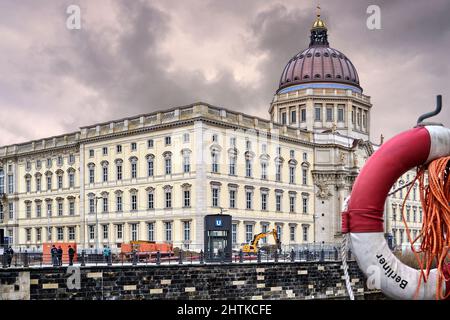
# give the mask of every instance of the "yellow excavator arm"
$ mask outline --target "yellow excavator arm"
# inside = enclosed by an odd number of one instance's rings
[[[245,253],[257,253],[259,249],[258,244],[260,240],[270,235],[274,237],[277,248],[280,249],[281,244],[276,231],[277,230],[273,229],[271,231],[260,233],[254,236],[253,240],[252,240],[251,244],[247,244],[243,245],[242,250]]]

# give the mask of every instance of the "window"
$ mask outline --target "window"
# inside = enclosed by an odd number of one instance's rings
[[[236,190],[232,189],[230,190],[229,191],[229,207],[232,208],[236,208]]]
[[[36,230],[36,242],[40,242],[42,238],[42,230],[43,229],[39,228],[34,229]]]
[[[8,191],[10,194],[14,193],[14,176],[11,174],[9,174],[8,177]]]
[[[36,192],[40,192],[41,190],[41,177],[36,177]]]
[[[295,158],[295,150],[290,150],[290,158],[293,159]]]
[[[31,192],[31,177],[28,177],[27,175],[26,180],[26,191],[27,193]]]
[[[262,233],[264,233],[268,232],[268,226],[267,224],[263,224],[261,230],[262,228]],[[267,244],[267,237],[265,237],[261,239],[262,244],[265,244],[263,245]]]
[[[36,216],[37,218],[41,217],[42,207],[40,203],[37,203],[36,206]]]
[[[297,120],[295,119],[297,118],[296,114],[296,110],[291,110],[291,123],[296,123]]]
[[[73,171],[70,171],[68,176],[69,178],[69,188],[73,188],[75,183],[75,176]]]
[[[246,138],[246,151],[250,151],[251,149],[251,141]]]
[[[246,209],[248,209],[248,210],[252,209],[252,202],[253,192],[251,191],[246,191]]]
[[[137,177],[137,161],[138,161],[136,157],[132,157],[130,161],[131,161],[131,177],[132,179],[136,179]]]
[[[172,159],[168,158],[166,159],[165,160],[165,173],[167,174],[171,174],[171,160]]]
[[[121,145],[117,145],[116,148],[116,153],[121,153],[122,151],[122,146]]]
[[[47,191],[51,191],[52,187],[52,178],[51,174],[47,176]]]
[[[31,241],[31,228],[27,228],[25,229],[26,233],[26,240],[27,242]]]
[[[251,243],[251,242],[253,238],[253,225],[249,224],[246,224],[246,241],[247,243]]]
[[[172,241],[172,222],[164,222],[165,228],[165,241],[169,241],[168,242]]]
[[[302,108],[300,111],[300,121],[302,122],[306,122],[306,108]]]
[[[281,122],[283,125],[287,124],[287,119],[286,112],[282,112],[281,115]]]
[[[116,196],[116,211],[118,212],[122,212],[123,210],[123,200],[122,193],[117,193]]]
[[[4,173],[3,169],[0,169],[0,194],[3,194],[4,192],[4,184],[5,180],[4,177]]]
[[[68,236],[69,240],[73,241],[74,239],[75,241],[75,227],[68,227]]]
[[[314,119],[316,121],[321,121],[321,112],[322,108],[320,104],[316,104],[314,110],[315,110],[315,114]]]
[[[118,181],[122,180],[122,163],[121,161],[117,161],[116,163],[116,167],[117,179]]]
[[[413,222],[416,222],[417,220],[417,208],[415,207],[413,207]]]
[[[302,184],[305,185],[307,184],[307,169],[302,169]]]
[[[131,145],[131,151],[136,151],[137,149],[137,143],[136,142],[132,142]]]
[[[295,226],[290,226],[290,240],[291,242],[295,242],[295,228],[296,230]]]
[[[26,162],[26,170],[31,170],[31,163],[28,159]]]
[[[232,155],[234,156],[230,156],[229,161],[229,175],[236,175],[236,156]]]
[[[59,190],[62,189],[63,189],[63,175],[61,174],[60,173],[57,177],[57,186]]]
[[[96,209],[95,211],[96,208],[95,207],[95,201],[96,201],[93,195],[89,200],[89,213],[91,214],[95,213]]]
[[[147,196],[148,194],[148,209],[154,209],[154,194],[153,190],[149,190]]]
[[[103,194],[102,199],[102,204],[103,212],[106,213],[109,211],[109,205],[108,196],[107,194]]]
[[[246,177],[252,177],[252,161],[250,159],[246,159]]]
[[[52,240],[52,227],[47,227],[47,240],[50,241]]]
[[[267,209],[267,194],[268,193],[265,192],[261,193],[261,209],[262,211],[266,211]]]
[[[338,107],[338,122],[344,122],[344,108],[342,107]]]
[[[212,190],[212,207],[218,207],[219,205],[219,189],[217,187],[213,187]]]
[[[69,157],[69,164],[73,164],[75,161],[75,156],[72,154],[70,154]]]
[[[212,137],[212,142],[217,142],[218,140],[218,135],[217,134],[213,134]]]
[[[170,136],[166,136],[165,139],[165,144],[166,146],[171,145],[171,137]]]
[[[154,147],[154,143],[153,139],[149,139],[148,141],[147,139],[147,147],[149,148],[153,148]]]
[[[276,193],[276,211],[279,211],[280,213],[281,209],[281,205],[282,195],[280,193]]]
[[[89,157],[92,158],[94,157],[95,153],[93,149],[90,149],[89,152]]]
[[[303,161],[306,162],[308,161],[308,156],[306,152],[304,152],[303,155]]]
[[[327,107],[326,110],[326,121],[330,122],[333,121],[333,108],[331,107]]]
[[[355,124],[355,112],[354,107],[351,114],[352,120],[352,124]]]
[[[305,215],[308,211],[308,198],[307,196],[303,196],[302,199],[302,211]]]
[[[183,224],[183,229],[184,233],[183,231],[184,236],[183,239],[185,241],[190,241],[190,223],[191,225],[190,221],[184,221]]]
[[[290,166],[289,169],[289,183],[294,184],[295,182],[295,166]]]
[[[282,235],[282,228],[279,224],[278,226],[277,224],[276,229],[278,239],[281,239]]]
[[[232,226],[232,243],[233,245],[237,244],[237,224],[233,223]]]
[[[189,152],[184,152],[183,155],[183,172],[185,173],[189,173],[190,171],[190,156]]]
[[[103,238],[104,240],[108,240],[109,236],[109,225],[105,224],[106,225],[102,225],[103,233]]]
[[[236,137],[231,137],[230,140],[230,146],[232,147],[236,147]]]
[[[36,160],[36,169],[39,169],[37,170],[41,169],[42,165],[42,164],[41,160]]]
[[[137,241],[138,239],[138,224],[136,223],[132,223],[131,226],[131,240],[133,241]]]
[[[47,217],[53,216],[52,215],[52,204],[49,200],[49,202],[47,202]]]
[[[219,157],[218,153],[219,152],[215,151],[211,153],[212,161],[212,166],[211,171],[214,173],[218,173],[219,169],[219,163],[218,165]]]
[[[265,161],[261,163],[261,179],[267,179],[267,161],[266,163]]]
[[[27,201],[26,206],[26,218],[29,218],[27,219],[31,218],[31,203],[28,203]]]
[[[165,191],[165,207],[167,208],[171,208],[172,206],[172,192],[171,188],[166,188]]]
[[[57,206],[57,212],[58,216],[63,216],[63,203],[62,201],[58,201]]]
[[[104,147],[103,146],[102,151],[103,156],[109,155],[108,154],[108,148],[106,147]]]
[[[90,225],[89,228],[89,238],[90,240],[94,240],[95,238],[95,225]]]
[[[148,240],[151,241],[155,241],[155,223],[153,222],[151,222],[147,224],[148,234]]]
[[[105,162],[103,165],[103,182],[107,182],[108,180],[108,166]]]
[[[147,157],[147,173],[148,177],[150,177],[154,176],[154,157],[151,155]]]
[[[307,225],[303,225],[303,242],[308,242],[308,231],[309,227],[308,229],[309,226]]]
[[[14,203],[8,203],[8,209],[9,215],[9,219],[12,220],[14,219]]]
[[[49,169],[52,165],[52,160],[53,159],[49,158],[47,160],[47,166]]]
[[[90,164],[89,167],[89,183],[91,183],[91,184],[95,182],[95,166],[92,164]]]
[[[132,193],[131,196],[131,211],[137,211],[137,195],[136,193]]]
[[[65,230],[61,227],[57,227],[57,240],[59,241],[63,241],[64,237],[64,233],[63,230]]]
[[[281,180],[281,165],[282,164],[278,163],[276,165],[276,177],[275,177],[277,182],[280,182]]]
[[[69,203],[69,215],[73,216],[74,214],[75,216],[75,202],[74,200],[70,200]]]
[[[116,238],[118,239],[122,239],[123,237],[123,226],[122,224],[118,224],[117,226],[116,224]]]
[[[295,201],[296,199],[295,194],[290,194],[289,197],[290,209],[290,213],[294,213],[295,211]]]
[[[188,143],[190,140],[190,134],[188,133],[184,133],[183,136],[183,141],[184,143]]]
[[[186,207],[190,207],[190,190],[184,190],[183,193],[183,206]]]

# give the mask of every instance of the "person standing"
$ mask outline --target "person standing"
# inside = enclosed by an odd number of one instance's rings
[[[58,265],[61,266],[62,266],[63,252],[63,250],[60,245],[57,250],[58,261]]]
[[[7,254],[7,259],[8,265],[10,268],[12,260],[13,259],[14,251],[10,245],[6,252]]]
[[[69,244],[68,248],[69,264],[71,266],[73,265],[73,261],[75,253],[75,251]]]
[[[111,255],[111,251],[109,247],[107,246],[105,246],[103,250],[103,254],[105,262],[108,263],[110,255]]]
[[[51,255],[53,267],[54,265],[55,267],[58,265],[57,250],[57,249],[54,244],[51,249]]]

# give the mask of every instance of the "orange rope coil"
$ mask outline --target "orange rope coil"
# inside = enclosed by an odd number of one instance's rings
[[[436,262],[437,268],[437,276],[436,299],[447,299],[450,295],[450,289],[447,294],[443,294],[443,286],[445,282],[449,280],[447,270],[449,262],[450,234],[450,157],[443,157],[432,161],[426,168],[425,166],[418,168],[416,176],[407,193],[402,205],[402,218],[411,247],[419,265],[420,269],[420,275],[416,295],[417,295],[422,281],[427,282],[433,262]],[[421,231],[417,237],[412,239],[410,231],[405,218],[404,209],[408,196],[416,181],[419,181],[420,199],[423,209],[423,222]],[[419,250],[413,245],[420,241]],[[421,258],[419,252],[423,254]]]

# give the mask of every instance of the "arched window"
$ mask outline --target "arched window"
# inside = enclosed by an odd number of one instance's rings
[[[108,182],[109,172],[109,162],[107,161],[103,161],[101,162],[102,170],[102,181],[104,182]]]
[[[163,157],[165,162],[165,174],[167,175],[172,173],[172,153],[169,151],[163,153]]]
[[[32,178],[30,174],[26,174],[25,177],[26,192],[28,193],[31,192],[31,178]]]
[[[89,183],[93,184],[94,182],[95,184],[95,165],[94,163],[90,163],[88,164],[89,178]]]
[[[172,208],[172,186],[166,185],[165,187],[164,185],[165,202],[165,208]]]
[[[63,189],[63,179],[64,171],[60,169],[59,168],[56,172],[57,178],[57,187],[59,190]]]
[[[182,151],[183,171],[185,173],[189,173],[190,171],[190,158],[191,150],[187,149],[183,149]]]
[[[138,158],[136,157],[132,157],[130,158],[131,170],[131,179],[136,179],[137,177],[137,168]]]
[[[153,187],[149,187],[146,189],[147,193],[147,208],[151,210],[153,210],[155,207],[155,189]]]
[[[149,177],[153,177],[154,175],[154,170],[155,164],[154,166],[155,156],[152,154],[150,154],[146,156],[147,164],[147,176]]]
[[[116,178],[118,181],[122,180],[123,176],[123,160],[121,159],[117,159],[115,160],[116,168]]]
[[[131,189],[130,190],[130,207],[131,211],[138,211],[138,190],[133,188]]]

